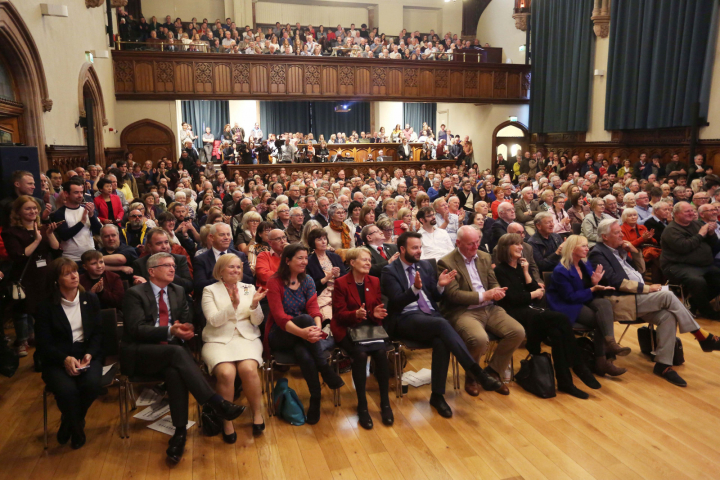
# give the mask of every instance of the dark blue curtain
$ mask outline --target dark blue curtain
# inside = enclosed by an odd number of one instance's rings
[[[592,49],[594,36],[591,18],[593,7],[593,0],[534,0],[532,4],[531,29],[532,63],[532,85],[530,103],[530,132],[535,133],[553,133],[579,131],[587,131],[589,123],[589,109],[592,75]],[[611,30],[615,28],[615,24],[611,23]]]
[[[195,146],[202,149],[202,135],[205,131],[205,127],[210,127],[213,134],[216,138],[220,136],[225,126],[230,122],[229,107],[229,102],[224,100],[194,100],[192,101],[181,101],[182,121],[192,125],[193,133],[199,137],[195,141]]]
[[[260,125],[266,139],[271,132],[277,136],[287,132],[301,132],[305,133],[310,132],[310,102],[296,101],[287,102],[279,101],[260,101]]]
[[[614,0],[612,5],[606,99],[605,130],[666,128],[692,125],[692,105],[698,102],[706,60],[715,0]],[[535,14],[535,2],[533,2],[533,17]]]
[[[370,102],[353,102],[341,103],[350,107],[350,112],[335,112],[335,107],[340,104],[336,102],[260,101],[260,119],[261,127],[266,137],[269,133],[280,134],[287,132],[298,132],[307,133],[312,132],[316,140],[322,134],[327,140],[332,133],[343,132],[349,136],[354,129],[357,133],[370,131]]]
[[[436,122],[437,112],[437,103],[403,103],[403,123],[402,127],[404,128],[405,124],[410,124],[419,137],[421,133],[422,122],[426,122],[432,129],[433,133],[437,136]],[[394,128],[394,125],[390,125],[391,129]]]
[[[353,130],[360,134],[361,131],[369,132],[371,120],[370,117],[370,106],[369,102],[352,102],[342,103],[350,108],[350,112],[335,112],[335,108],[340,104],[337,102],[312,102],[311,108],[312,114],[312,131],[316,139],[322,134],[327,141],[332,133],[343,132],[349,137]]]

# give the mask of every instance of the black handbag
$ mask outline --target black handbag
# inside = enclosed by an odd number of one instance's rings
[[[378,325],[361,325],[359,326],[348,329],[348,334],[355,347],[365,352],[369,352],[381,350],[385,350],[387,347],[387,343],[389,336],[384,328]]]
[[[527,391],[541,398],[551,398],[556,396],[554,370],[550,354],[544,352],[537,355],[530,354],[526,359],[522,360],[520,369],[515,376],[515,381],[523,388]]]
[[[202,418],[202,431],[205,436],[215,436],[219,434],[222,430],[223,426],[222,419],[211,409],[209,405],[205,405],[202,410],[201,416]]]
[[[649,356],[650,356],[653,361],[655,356],[652,353],[652,345],[657,345],[656,331],[653,328],[652,332],[646,325],[637,329],[639,347],[642,353]],[[685,363],[684,352],[681,339],[676,337],[673,358],[673,366],[679,366]]]

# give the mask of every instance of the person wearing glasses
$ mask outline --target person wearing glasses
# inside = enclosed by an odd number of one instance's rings
[[[285,230],[289,243],[300,243],[302,235],[303,225],[305,221],[305,216],[301,207],[297,206],[290,209],[290,223]]]
[[[399,253],[395,244],[385,242],[385,237],[382,230],[376,225],[372,224],[364,227],[361,233],[364,246],[371,254],[371,265],[369,274],[380,279],[381,272],[384,267],[395,260],[399,257]]]
[[[234,421],[245,409],[226,400],[212,389],[195,363],[186,342],[194,338],[193,315],[183,289],[173,283],[176,265],[174,255],[167,253],[156,253],[147,259],[148,282],[135,286],[127,291],[123,303],[125,323],[121,355],[122,375],[160,377],[164,379],[168,394],[171,417],[175,432],[171,438],[166,453],[171,463],[178,463],[182,458],[187,436],[186,426],[188,422],[188,392],[192,393],[198,403],[209,406],[222,420]]]
[[[280,259],[284,248],[288,243],[286,233],[279,229],[272,229],[267,236],[270,250],[260,253],[257,257],[255,269],[256,282],[257,288],[261,287],[266,288],[269,280],[277,271],[280,263]]]
[[[354,232],[351,232],[349,227],[345,222],[347,211],[340,203],[333,203],[328,209],[329,224],[323,229],[327,233],[328,243],[334,250],[355,248],[355,241]]]
[[[145,222],[143,213],[137,209],[131,209],[128,214],[128,221],[125,227],[121,229],[121,242],[129,246],[136,248],[141,245],[145,245],[147,232],[150,230]]]

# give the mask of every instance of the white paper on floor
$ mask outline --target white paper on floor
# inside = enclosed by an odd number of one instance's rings
[[[162,397],[150,388],[145,388],[140,395],[136,400],[136,406],[149,406],[157,403],[162,400]]]
[[[168,435],[173,436],[175,432],[175,428],[172,424],[171,416],[166,416],[156,422],[152,424],[148,425],[148,428]],[[189,429],[197,422],[191,421],[190,420],[187,424],[186,428]]]
[[[431,370],[424,368],[417,372],[411,371],[405,372],[402,377],[402,382],[415,387],[419,387],[431,383]]]
[[[170,412],[170,408],[168,402],[164,400],[157,403],[152,405],[140,412],[134,415],[134,418],[147,421],[154,421],[160,418]]]

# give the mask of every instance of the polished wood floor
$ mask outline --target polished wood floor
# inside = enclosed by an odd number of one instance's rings
[[[639,353],[634,326],[622,342],[633,348],[633,353],[617,362],[630,371],[618,379],[601,379],[602,386],[586,402],[562,394],[547,400],[536,398],[512,383],[510,397],[485,392],[475,399],[464,393],[446,395],[455,415],[450,421],[440,417],[428,406],[429,386],[411,390],[403,400],[392,398],[396,421],[392,429],[383,426],[378,415],[377,383],[369,379],[370,407],[376,426],[371,432],[357,427],[356,400],[349,373],[345,375],[341,407],[335,408],[329,391],[324,391],[322,419],[316,426],[293,427],[276,418],[269,419],[265,436],[254,439],[250,434],[250,416],[247,412],[236,421],[238,440],[235,445],[225,445],[220,437],[206,438],[193,426],[182,463],[171,467],[166,463],[164,452],[169,437],[145,428],[146,423],[132,418],[130,439],[119,438],[117,389],[95,402],[87,417],[87,446],[77,451],[57,444],[55,437],[60,415],[52,399],[49,404],[50,441],[48,451],[42,448],[42,380],[32,371],[30,356],[22,360],[20,369],[12,379],[0,378],[0,479],[238,479],[479,479],[716,479],[720,476],[720,353],[703,353],[690,335],[682,335],[687,364],[677,369],[690,385],[683,390],[651,374],[651,363]],[[418,351],[410,355],[408,369],[430,368],[430,354]],[[308,394],[297,368],[289,371],[290,384],[307,404]],[[701,320],[705,328],[720,334],[720,324]],[[516,352],[516,369],[523,353]]]

